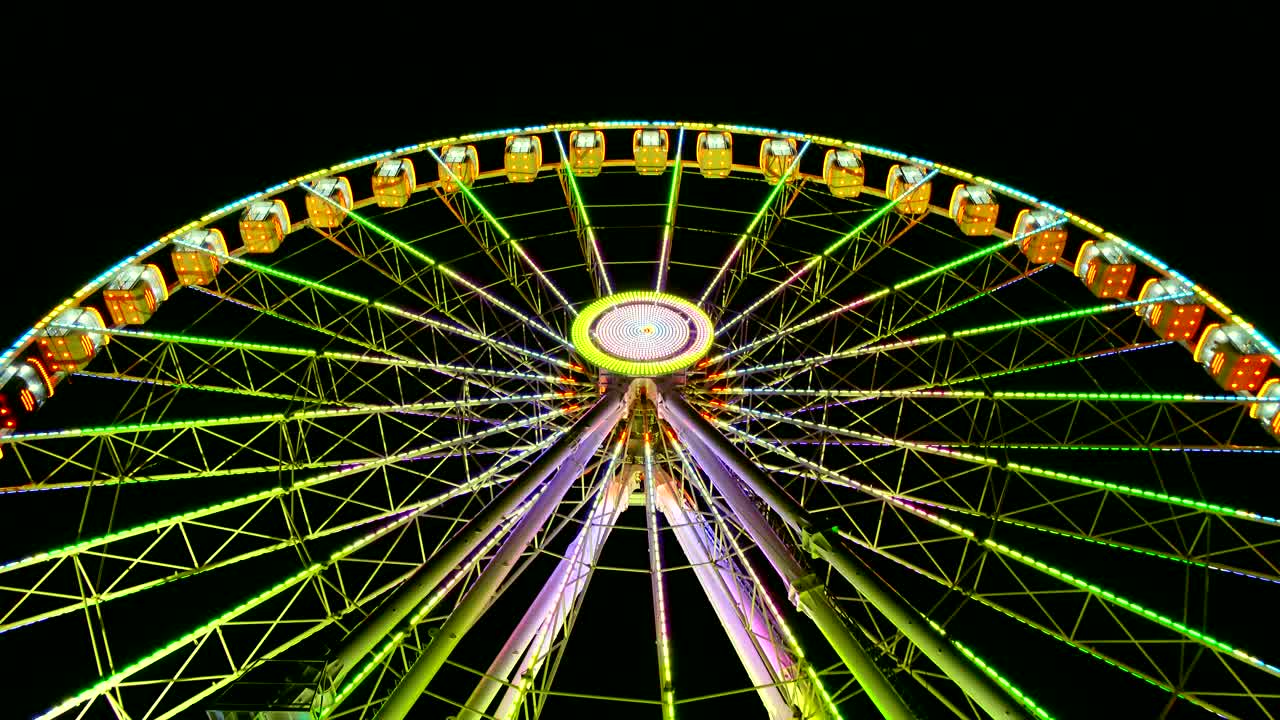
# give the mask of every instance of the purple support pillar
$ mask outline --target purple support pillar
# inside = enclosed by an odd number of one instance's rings
[[[453,649],[489,606],[497,590],[537,532],[551,516],[574,481],[581,475],[589,460],[612,427],[601,422],[569,451],[530,509],[502,545],[476,583],[458,604],[427,647],[410,668],[376,715],[376,720],[403,720]],[[611,393],[618,403],[615,407],[620,410],[621,399]],[[619,411],[615,410],[611,416],[616,420]]]
[[[563,437],[514,480],[389,598],[346,639],[329,666],[336,684],[368,653],[436,589],[454,567],[460,563],[484,541],[495,526],[524,502],[549,475],[569,459],[581,454],[588,440],[596,438],[589,452],[593,452],[599,443],[598,432],[616,424],[623,410],[623,396],[619,391],[606,393]]]
[[[709,524],[689,506],[682,496],[673,491],[672,479],[662,472],[656,492],[658,506],[667,521],[754,685],[771,720],[791,720],[794,716],[793,704],[783,693],[784,687],[800,700],[807,694],[798,688],[786,688],[787,677],[783,669],[795,662],[786,649],[776,646],[770,639],[779,633],[770,633],[764,613],[750,602],[737,578],[741,573],[730,568],[731,559],[718,557],[722,554],[710,542],[712,536]],[[801,708],[805,718],[826,718],[825,711],[822,707]]]
[[[482,679],[467,701],[466,706],[457,716],[457,720],[478,720],[503,686],[502,681],[510,681],[511,672],[527,652],[538,653],[539,649],[529,647],[540,629],[551,620],[557,633],[567,616],[569,609],[585,589],[586,579],[621,512],[626,506],[631,483],[627,466],[623,466],[603,488],[583,528],[567,549],[564,557],[558,564],[486,672],[487,677]]]
[[[659,414],[676,428],[699,465],[722,495],[737,519],[790,588],[802,609],[816,624],[882,714],[889,720],[914,720],[914,715],[857,638],[826,592],[819,578],[800,563],[791,553],[789,547],[774,531],[740,485],[734,473],[747,482],[759,478],[759,471],[695,412],[673,391],[663,387],[657,402]],[[784,499],[796,518],[803,518],[803,510],[770,482],[756,493],[771,505]],[[778,511],[790,522],[786,512]]]

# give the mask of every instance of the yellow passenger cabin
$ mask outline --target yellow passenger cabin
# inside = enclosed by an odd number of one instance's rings
[[[536,178],[542,163],[542,149],[540,137],[535,136],[508,136],[505,141],[504,158],[504,168],[509,182],[531,182]]]
[[[29,358],[11,366],[0,369],[0,435],[11,434],[19,429],[25,417],[39,409],[52,394],[55,381],[47,372],[37,358]]]
[[[106,344],[108,337],[104,331],[106,327],[101,315],[96,309],[75,307],[66,309],[57,315],[38,340],[39,349],[45,360],[44,366],[49,373],[74,372],[86,366],[95,356],[98,350]]]
[[[132,265],[121,270],[104,287],[103,298],[113,323],[117,325],[141,325],[151,318],[158,306],[168,298],[167,285],[157,265],[147,264],[145,265]]]
[[[636,170],[640,175],[660,175],[665,171],[669,152],[669,138],[668,133],[665,129],[643,128],[635,131],[633,135],[633,151]]]
[[[416,187],[416,177],[413,162],[407,158],[388,158],[377,161],[372,180],[373,194],[379,207],[390,208],[405,207]]]
[[[1174,278],[1152,279],[1146,281],[1138,296],[1138,300],[1152,303],[1138,306],[1136,312],[1143,316],[1149,326],[1163,338],[1188,343],[1192,342],[1206,313],[1206,306],[1198,301],[1186,285]]]
[[[479,175],[478,155],[476,149],[473,145],[454,145],[443,148],[440,154],[441,162],[438,170],[441,189],[446,192],[456,192],[463,187],[471,187]]]
[[[194,285],[202,286],[211,283],[222,267],[222,256],[228,256],[228,249],[223,235],[219,229],[197,229],[186,233],[175,241],[171,258],[179,283],[185,286]]]
[[[1096,241],[1090,240],[1083,243],[1074,268],[1075,272],[1094,295],[1100,298],[1123,298],[1128,294],[1135,276],[1136,264],[1128,258],[1120,244],[1112,240]]]
[[[732,169],[732,135],[728,132],[702,132],[698,134],[696,156],[700,172],[704,177],[713,178],[723,178],[728,176]]]
[[[890,168],[886,185],[886,194],[889,200],[897,200],[894,210],[905,215],[921,215],[928,211],[931,195],[931,181],[926,180],[929,171],[925,168],[915,165],[895,165]]]
[[[1018,215],[1015,221],[1013,238],[1018,241],[1022,252],[1033,264],[1046,264],[1059,262],[1066,247],[1067,233],[1065,223],[1059,223],[1060,216],[1048,210],[1031,210],[1023,209]]]
[[[797,141],[793,138],[767,138],[762,140],[759,156],[759,166],[767,181],[771,184],[776,184],[787,176],[789,182],[795,180],[798,175],[798,166],[792,171],[792,167],[798,156]]]
[[[859,195],[865,183],[865,166],[860,152],[853,149],[829,149],[824,156],[823,178],[833,196],[844,198],[853,198]]]
[[[572,172],[578,177],[590,177],[597,176],[602,169],[605,157],[605,138],[603,132],[596,130],[572,131],[569,141],[569,159]]]
[[[971,236],[982,236],[991,235],[995,228],[999,207],[995,197],[990,188],[980,185],[958,185],[953,191],[949,208],[949,213],[963,234]]]
[[[329,229],[340,227],[347,219],[348,211],[352,209],[354,201],[350,183],[346,177],[321,178],[310,184],[305,200],[310,222],[313,227]]]
[[[1280,439],[1280,378],[1272,378],[1265,381],[1257,393],[1257,398],[1271,401],[1255,403],[1251,406],[1250,415],[1261,423],[1264,428],[1274,436]]]
[[[281,247],[284,237],[292,230],[287,209],[283,201],[276,199],[253,201],[242,213],[239,225],[242,241],[247,252],[261,254],[270,253]]]
[[[1239,325],[1222,325],[1214,323],[1205,328],[1194,350],[1195,359],[1202,364],[1221,387],[1229,391],[1248,392],[1258,391],[1266,381],[1271,359],[1257,342]]]

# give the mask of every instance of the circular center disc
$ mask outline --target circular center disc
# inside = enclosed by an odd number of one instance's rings
[[[690,367],[705,355],[710,346],[713,334],[710,319],[695,305],[678,297],[662,293],[642,291],[616,294],[596,301],[590,305],[575,319],[571,335],[576,349],[592,364],[615,373],[633,376],[664,375]]]

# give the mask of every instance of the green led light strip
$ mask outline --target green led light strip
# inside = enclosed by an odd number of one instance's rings
[[[491,303],[507,312],[526,324],[563,345],[568,345],[567,341],[549,328],[524,314],[515,308],[467,280],[444,264],[437,261],[418,250],[409,243],[403,241],[353,210],[348,209],[319,194],[308,185],[302,185],[305,189],[344,213],[362,226],[387,240],[397,247],[405,251],[455,282],[482,296]],[[510,235],[474,197],[464,185],[458,183],[466,195],[481,209],[482,213],[494,223],[505,239],[512,242]],[[456,179],[451,170],[432,152],[433,157]],[[538,274],[545,282],[549,282],[538,270]],[[528,258],[521,251],[521,255],[529,262]],[[559,296],[566,305],[568,301]]]
[[[795,367],[804,367],[837,359],[842,359],[932,344],[948,340],[970,337],[1008,330],[1017,329],[1058,321],[1098,315],[1163,302],[1175,296],[1165,296],[1155,300],[1143,300],[1100,305],[956,331],[938,333],[909,340],[873,345],[866,345],[827,354],[725,371],[709,377],[731,377]]]
[[[998,242],[899,282],[868,294],[843,305],[814,317],[786,327],[739,347],[732,348],[712,358],[709,363],[714,363],[750,350],[759,346],[790,335],[824,321],[839,314],[864,305],[933,277],[947,272],[967,263],[992,255],[1016,242],[1011,239]]]
[[[1280,526],[1280,519],[1252,512],[1123,485],[1013,462],[1003,463],[997,459],[965,452],[938,448],[927,444],[864,433],[821,423],[796,419],[774,413],[724,403],[712,405],[747,415],[771,419],[800,427],[842,435],[882,445],[903,448],[995,467],[1003,467],[1011,471],[1065,482],[1082,486],[1194,509],[1216,514]],[[720,427],[732,427],[721,420],[714,420]]]
[[[947,383],[953,385],[1022,373],[1035,370],[1067,365],[1129,352],[1142,350],[1165,346],[1174,342],[1167,340],[1160,340],[1136,344],[1121,348],[1116,348],[1088,353],[1073,357],[1033,364],[1011,369],[977,374],[952,380]],[[932,385],[923,385],[913,389],[933,387]]]
[[[1128,610],[1133,613],[1144,617],[1180,634],[1191,638],[1216,650],[1233,656],[1263,670],[1276,677],[1280,677],[1280,669],[1234,647],[1193,629],[1166,616],[1157,613],[1140,605],[1033,558],[1010,547],[987,538],[981,541],[983,545],[1029,566],[1033,567],[1094,596],[1103,598]]]
[[[669,262],[670,250],[673,239],[676,202],[683,165],[683,145],[684,129],[681,128],[678,135],[674,166],[669,190],[657,271],[657,277],[654,289],[657,293],[665,290],[667,266]]]
[[[443,331],[453,333],[481,343],[503,348],[521,355],[535,358],[564,368],[570,366],[567,361],[556,358],[453,325],[448,324],[420,314],[416,314],[391,305],[339,289],[240,257],[214,252],[204,247],[179,241],[173,243],[220,258],[225,262],[238,264],[265,275],[290,281],[311,289],[331,294],[354,302],[372,307],[387,313]]]
[[[587,397],[581,394],[540,393],[542,394],[448,401],[402,405],[370,406],[364,407],[302,410],[286,413],[276,413],[205,419],[123,424],[118,425],[16,433],[0,438],[0,444],[72,437],[92,437],[118,434],[230,426],[236,425],[287,422],[332,417],[357,416],[390,413],[406,413],[549,400]]]
[[[927,183],[938,173],[935,169],[929,173],[919,182],[885,204],[874,212],[863,222],[819,254],[815,254],[787,279],[779,283],[716,330],[717,336],[728,331],[757,308],[782,291],[793,282],[808,272],[850,240],[861,233],[921,186]]]
[[[122,669],[38,716],[35,720],[47,720],[58,716],[115,688],[132,675],[158,661],[178,649],[211,634],[224,624],[294,586],[319,574],[324,565],[314,564],[266,590],[200,627],[184,635],[149,655]]]
[[[440,363],[427,363],[423,360],[415,360],[388,350],[386,355],[410,368],[420,368],[445,374],[458,375],[492,375],[499,378],[517,378],[533,380],[549,380],[563,382],[557,375],[533,373],[519,373],[514,370],[500,370],[496,368],[473,368],[463,365],[452,365]],[[191,286],[191,289],[222,301],[233,302],[261,314],[315,332],[377,352],[384,352],[370,343],[354,340],[329,329],[306,323],[261,306],[251,304],[199,286]],[[225,341],[210,341],[211,345]],[[174,336],[181,339],[187,336]]]
[[[822,475],[825,481],[844,487],[848,487],[895,504],[900,500],[1012,526],[1041,532],[1072,540],[1081,541],[1191,566],[1203,568],[1268,582],[1280,583],[1280,576],[1275,577],[1242,570],[1228,565],[1194,560],[1170,553],[1156,551],[1137,546],[1113,542],[1078,533],[1064,531],[1037,524],[1014,520],[1006,516],[987,513],[964,507],[899,493],[891,493],[882,489],[865,485],[796,455],[785,447],[777,447],[750,434],[734,428],[733,433],[758,446],[766,448]],[[794,475],[800,477],[809,477],[806,473],[795,468],[761,464],[762,468],[770,472]]]
[[[764,203],[753,217],[747,228],[739,237],[730,254],[696,304],[700,307],[703,306],[712,292],[745,245],[755,228],[767,213],[777,196],[788,183],[790,177],[799,163],[810,143],[806,141],[766,199]]]
[[[799,389],[747,388],[724,388],[711,388],[713,394],[740,395],[792,396],[824,398],[921,398],[1062,401],[1085,401],[1171,403],[1193,402],[1243,404],[1264,403],[1280,403],[1280,397],[1270,398],[1258,398],[1233,395],[1214,395],[1175,393],[1099,392],[1027,391],[982,391],[913,389],[891,390],[835,390],[808,388]]]
[[[575,204],[582,219],[582,227],[591,248],[599,265],[601,279],[605,295],[612,295],[613,291],[604,258],[600,251],[599,244],[589,217],[586,206],[576,181],[576,176],[564,148],[558,129],[554,134],[562,160],[563,175],[568,181]]]
[[[1037,716],[1043,720],[1052,720],[1052,716],[1031,698],[1015,686],[1006,678],[959,641],[950,637],[946,629],[932,620],[926,618],[927,623],[945,637],[968,659]]]

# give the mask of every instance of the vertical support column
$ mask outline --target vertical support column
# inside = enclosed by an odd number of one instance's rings
[[[506,539],[480,577],[456,607],[380,709],[375,720],[403,720],[452,651],[492,602],[496,592],[539,529],[544,525],[558,506],[571,485],[580,476],[590,458],[613,426],[600,424],[585,437],[564,460],[525,516]]]
[[[602,397],[565,435],[513,481],[409,579],[348,637],[330,662],[328,669],[336,685],[366,655],[419,605],[440,584],[453,568],[461,562],[482,543],[496,525],[525,501],[547,477],[567,460],[581,453],[581,448],[603,428],[613,427],[622,413],[623,397],[619,391],[611,391]]]
[[[976,703],[995,718],[1029,718],[1024,708],[987,675],[961,654],[952,643],[870,574],[861,570],[854,556],[844,545],[830,542],[813,524],[806,511],[761,471],[736,447],[673,392],[663,391],[660,409],[677,428],[683,429],[694,443],[686,442],[706,471],[729,468],[735,474],[790,525],[803,533],[808,549],[828,562],[932,661]],[[701,449],[706,459],[696,452],[701,442],[707,445]]]
[[[457,720],[479,720],[503,686],[502,681],[510,681],[511,672],[526,653],[539,651],[530,646],[551,618],[556,620],[553,630],[556,634],[568,615],[568,609],[585,590],[587,578],[626,503],[630,490],[631,480],[625,466],[611,477],[601,492],[581,531],[566,550],[565,556],[558,564],[504,645],[467,701],[466,706],[457,716]]]

